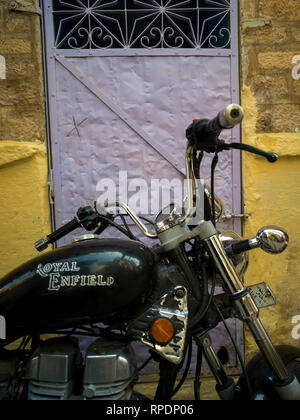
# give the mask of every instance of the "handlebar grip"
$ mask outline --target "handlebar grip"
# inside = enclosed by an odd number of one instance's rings
[[[205,119],[198,120],[194,120],[192,124],[187,128],[186,135],[192,146],[198,150],[202,150],[210,152],[214,150],[217,144],[218,137],[223,129],[231,129],[242,121],[244,116],[244,112],[242,107],[237,104],[231,104],[221,111],[216,117],[211,120]]]
[[[54,243],[69,233],[70,233],[81,226],[81,225],[77,218],[74,218],[74,219],[63,226],[54,232],[48,235],[47,235],[46,239],[42,239],[35,243],[35,248],[40,252],[48,248],[49,244],[53,244]]]
[[[242,107],[240,105],[236,104],[232,104],[228,106],[225,109],[219,113],[217,117],[219,121],[220,126],[224,129],[231,129],[242,121],[244,117],[244,111]]]
[[[244,110],[240,105],[236,104],[231,104],[224,109],[214,118],[206,123],[206,127],[205,132],[208,134],[221,131],[224,129],[231,129],[242,121],[244,116]]]

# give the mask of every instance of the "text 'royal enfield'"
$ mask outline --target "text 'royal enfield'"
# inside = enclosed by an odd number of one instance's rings
[[[247,268],[249,251],[258,248],[275,255],[283,252],[288,244],[288,234],[274,225],[261,228],[255,237],[245,240],[233,231],[217,232],[216,223],[222,215],[222,203],[214,193],[214,172],[219,153],[232,149],[239,149],[260,155],[272,163],[279,157],[247,145],[236,143],[228,144],[219,139],[222,129],[230,129],[242,121],[244,113],[240,105],[230,105],[212,120],[202,119],[194,120],[187,130],[186,166],[188,185],[188,195],[182,206],[171,204],[157,215],[150,230],[126,204],[119,202],[105,203],[101,206],[80,208],[72,221],[36,243],[37,250],[42,251],[79,227],[91,232],[73,239],[72,244],[44,253],[13,271],[0,280],[0,318],[5,320],[6,338],[0,341],[0,400],[144,400],[148,399],[134,390],[141,368],[137,365],[132,343],[140,342],[149,348],[150,357],[159,363],[160,377],[155,399],[168,401],[177,393],[187,376],[193,342],[197,344],[198,352],[195,379],[195,399],[200,400],[200,379],[202,358],[205,358],[216,380],[216,390],[222,400],[300,400],[300,375],[299,350],[289,346],[274,347],[259,318],[259,309],[276,303],[274,294],[265,282],[244,288],[242,279]],[[237,383],[228,377],[221,360],[214,350],[209,332],[222,321],[230,334],[226,320],[233,317],[238,318],[248,326],[260,350],[259,354],[245,367],[239,350],[231,335],[244,372]],[[199,182],[201,163],[205,152],[213,153],[211,189],[206,188]],[[149,247],[136,238],[124,218],[129,216],[146,237],[160,241],[158,246]],[[124,239],[100,237],[107,228],[112,226],[124,235]],[[81,351],[78,341],[80,334],[95,338],[85,352]],[[175,387],[177,377],[186,360],[186,367],[179,384]],[[8,351],[7,345],[19,339],[19,348]],[[204,210],[200,218],[194,222],[199,202]],[[216,285],[222,286],[223,293],[215,295]],[[53,334],[53,338],[42,339],[43,334]],[[120,225],[114,220],[121,216],[124,223]]]

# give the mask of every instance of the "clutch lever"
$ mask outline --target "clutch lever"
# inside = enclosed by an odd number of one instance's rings
[[[35,243],[35,247],[37,251],[41,252],[48,248],[49,245],[54,243],[61,239],[68,234],[81,227],[89,231],[96,229],[100,221],[99,215],[95,211],[94,209],[89,206],[79,209],[75,218],[46,237],[41,239]]]
[[[236,149],[245,151],[265,157],[270,163],[272,163],[276,162],[279,158],[277,154],[273,153],[269,153],[255,147],[246,144],[236,143],[232,143],[228,144],[226,143],[222,140],[217,140],[217,145],[218,151],[220,151],[232,149]]]

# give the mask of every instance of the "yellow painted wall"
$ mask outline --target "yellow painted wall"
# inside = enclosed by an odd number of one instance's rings
[[[300,319],[300,223],[300,152],[300,75],[297,80],[296,56],[300,55],[300,20],[298,2],[293,0],[282,2],[271,0],[241,0],[241,66],[242,104],[245,109],[245,119],[242,126],[243,142],[279,154],[279,161],[271,164],[264,159],[243,152],[243,181],[246,210],[250,215],[244,226],[246,237],[254,236],[260,227],[270,224],[278,225],[286,229],[290,237],[290,245],[282,255],[273,256],[258,250],[252,251],[250,265],[245,281],[247,285],[258,283],[264,281],[269,284],[277,296],[278,302],[275,307],[261,310],[261,318],[274,343],[279,344],[289,344],[300,347],[299,327]],[[248,359],[258,351],[250,332],[246,331],[246,354]]]
[[[292,323],[294,317],[300,314],[300,226],[298,222],[300,215],[300,133],[290,133],[260,134],[256,132],[256,103],[249,89],[244,88],[242,99],[245,109],[248,122],[244,124],[243,135],[243,142],[280,155],[278,162],[271,164],[262,158],[253,156],[245,153],[243,159],[243,172],[244,196],[247,212],[251,215],[244,226],[245,230],[245,237],[254,236],[260,227],[271,224],[283,227],[289,233],[290,241],[288,249],[282,254],[275,256],[267,254],[259,250],[252,251],[249,269],[246,278],[246,285],[258,283],[264,281],[268,283],[277,296],[278,304],[274,307],[261,310],[261,318],[275,345],[286,344],[300,346],[300,340],[295,340],[292,335],[292,330],[296,325]],[[251,335],[246,333],[246,353],[249,358],[258,351]]]
[[[38,254],[33,245],[39,239],[51,231],[48,195],[48,182],[47,153],[45,145],[39,141],[31,142],[0,141],[0,200],[1,204],[0,209],[1,230],[0,241],[0,277],[15,268],[16,266],[25,262]]]

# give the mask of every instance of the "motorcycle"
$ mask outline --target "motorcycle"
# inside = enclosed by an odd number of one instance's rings
[[[242,279],[247,269],[250,250],[260,248],[268,253],[279,254],[286,249],[289,239],[287,233],[279,227],[269,226],[262,228],[255,237],[246,240],[233,231],[218,232],[215,224],[222,216],[223,208],[221,200],[214,193],[214,172],[220,152],[232,149],[238,149],[260,155],[273,164],[279,156],[244,144],[234,143],[229,144],[219,138],[223,129],[230,129],[241,122],[244,116],[243,108],[232,103],[211,120],[205,119],[194,120],[187,129],[186,166],[188,185],[187,198],[182,206],[171,204],[160,212],[152,223],[153,231],[149,230],[141,217],[137,216],[125,203],[117,202],[80,208],[73,220],[35,244],[36,249],[41,252],[78,228],[84,228],[88,233],[74,238],[72,244],[56,248],[33,259],[8,274],[0,280],[0,312],[6,322],[7,335],[0,343],[0,400],[148,400],[135,390],[139,372],[152,358],[159,363],[160,377],[155,396],[155,401],[168,401],[176,394],[186,379],[190,364],[192,343],[196,343],[198,352],[194,384],[195,399],[200,401],[200,379],[203,357],[216,380],[216,389],[221,400],[300,400],[300,350],[289,346],[274,347],[259,317],[260,308],[276,304],[276,298],[266,282],[245,287]],[[243,372],[237,382],[228,376],[224,367],[226,360],[215,352],[209,332],[221,322],[224,324],[234,344]],[[248,326],[260,350],[247,367],[227,325],[228,318],[237,318]],[[200,169],[204,153],[213,153],[210,190],[200,183]],[[138,368],[132,344],[139,341],[149,348],[150,358]],[[147,238],[159,240],[159,244],[149,247],[135,237],[125,219],[126,214]],[[124,238],[101,238],[101,234],[110,226],[121,232]],[[81,352],[78,340],[80,335],[94,338],[85,353]],[[203,212],[195,223],[195,214],[199,201],[203,206]],[[179,384],[175,386],[178,374],[186,361],[186,366]],[[9,351],[7,346],[18,339],[19,347]],[[216,285],[222,285],[223,293],[215,295]],[[123,225],[116,222],[118,217],[122,217]],[[111,208],[119,209],[115,214]]]

